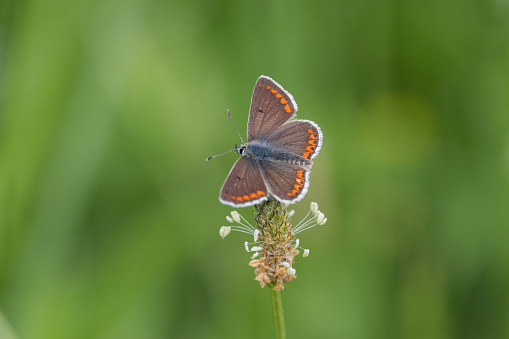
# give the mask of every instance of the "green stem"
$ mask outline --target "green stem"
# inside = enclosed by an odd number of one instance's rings
[[[283,306],[282,305],[281,291],[277,290],[278,291],[272,290],[272,303],[274,323],[275,331],[275,335],[276,339],[286,339],[286,334],[284,322]]]

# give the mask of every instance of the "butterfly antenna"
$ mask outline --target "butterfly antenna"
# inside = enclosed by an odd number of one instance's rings
[[[211,156],[205,159],[205,161],[207,161],[213,158],[218,157],[220,156],[228,153],[235,150],[235,147],[234,149],[227,151],[217,155]]]
[[[239,136],[243,144],[244,144],[244,141],[239,132],[230,114],[229,109],[227,111],[229,117],[237,132],[237,133]]]
[[[231,150],[224,152],[220,154],[209,157],[204,160],[207,161],[213,158],[218,157],[222,155],[226,154],[232,151],[240,149],[240,146],[235,145],[235,148]],[[235,123],[234,123],[228,108],[227,112],[230,119],[235,129],[243,144],[244,144],[244,141],[237,128]]]

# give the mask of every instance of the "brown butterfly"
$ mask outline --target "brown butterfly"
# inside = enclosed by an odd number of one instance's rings
[[[222,203],[236,207],[244,207],[259,203],[267,199],[269,194],[284,203],[293,203],[302,199],[307,192],[309,185],[309,174],[313,163],[312,159],[317,156],[321,148],[323,138],[321,130],[317,124],[311,121],[292,119],[296,114],[298,107],[291,94],[284,90],[282,86],[272,79],[266,76],[260,76],[256,82],[251,101],[247,129],[247,142],[234,148],[241,156],[233,166],[224,183],[220,193],[219,199]]]

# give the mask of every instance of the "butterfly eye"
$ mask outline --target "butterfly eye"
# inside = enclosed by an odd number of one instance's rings
[[[244,155],[245,153],[245,146],[241,145],[235,145],[235,149],[240,155]]]

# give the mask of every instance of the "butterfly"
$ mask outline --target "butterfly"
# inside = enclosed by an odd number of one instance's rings
[[[268,199],[270,194],[282,203],[294,203],[302,199],[308,191],[310,170],[313,164],[312,159],[317,156],[322,146],[323,137],[320,127],[312,121],[294,119],[298,108],[293,96],[274,80],[269,77],[263,75],[258,78],[253,91],[247,126],[247,142],[234,148],[241,156],[235,163],[229,173],[221,189],[219,199],[221,203],[236,207],[245,207],[260,203]]]

